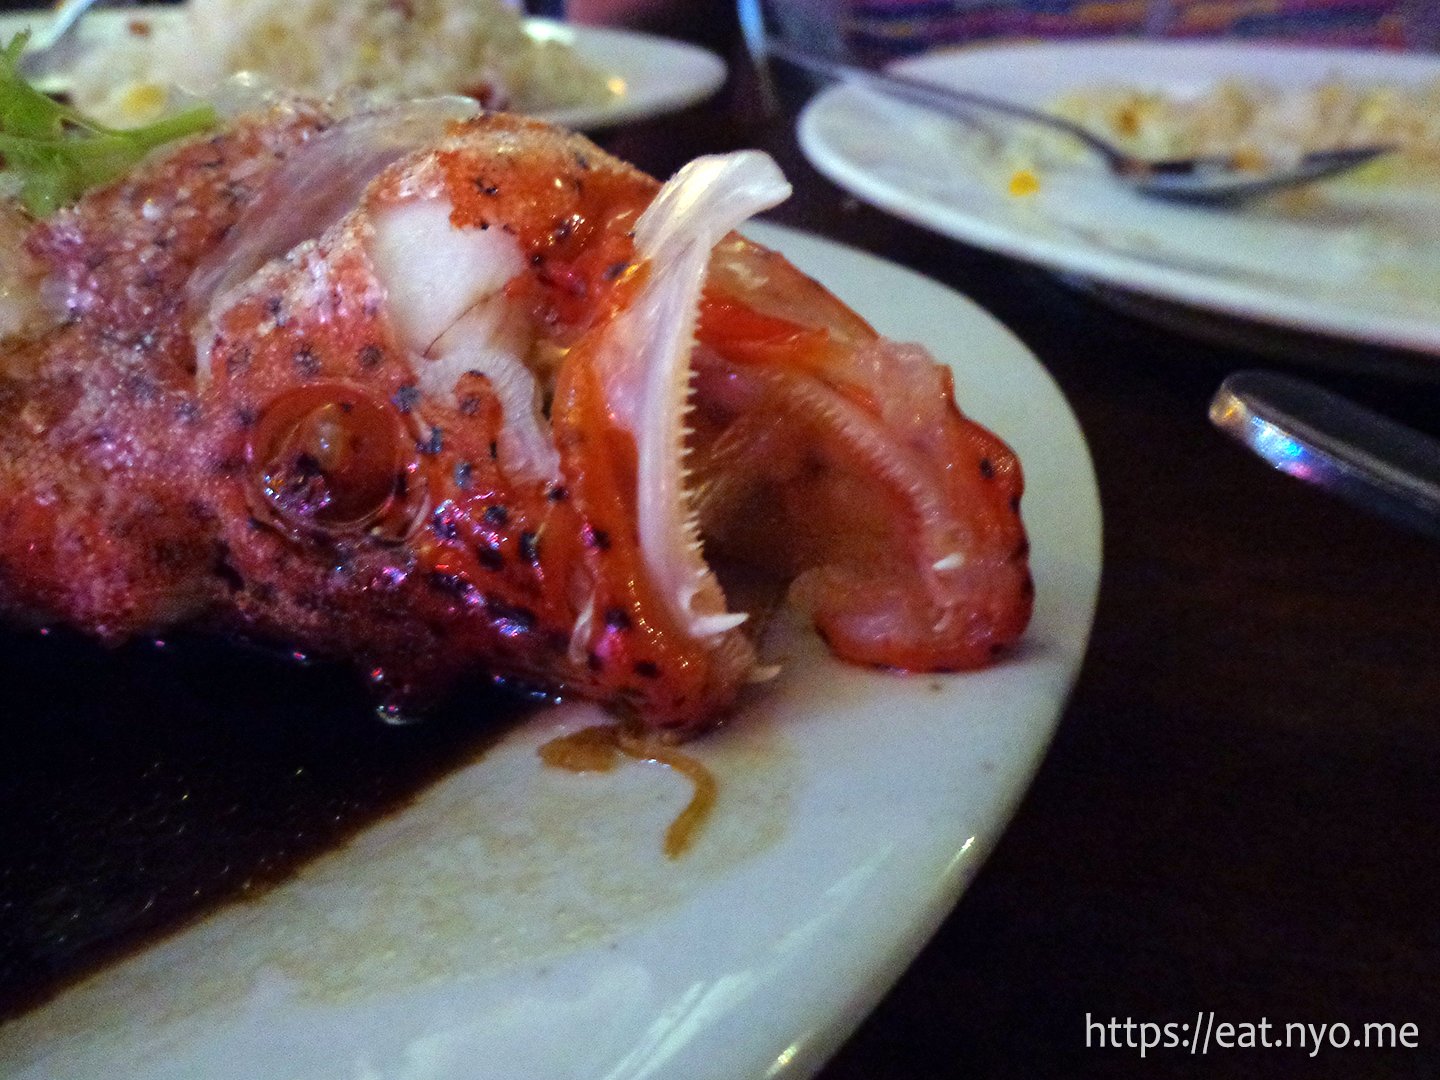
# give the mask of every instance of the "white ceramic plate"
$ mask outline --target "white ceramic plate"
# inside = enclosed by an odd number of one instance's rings
[[[532,36],[562,40],[571,45],[589,64],[621,81],[623,88],[606,103],[547,110],[536,115],[578,129],[592,130],[662,115],[690,106],[712,95],[725,81],[727,70],[723,60],[708,51],[686,43],[625,30],[565,24],[543,19],[528,19],[527,26]],[[124,33],[128,21],[141,16],[151,21],[176,17],[177,8],[100,10],[87,16],[80,30],[82,43]],[[49,17],[49,12],[24,12],[0,15],[0,38],[6,39],[28,26],[37,27]]]
[[[593,66],[623,79],[625,89],[607,104],[550,110],[540,114],[543,118],[578,129],[592,130],[650,118],[677,111],[711,96],[723,85],[727,72],[725,63],[714,53],[684,42],[611,28],[563,24],[533,18],[529,23],[532,33],[543,33],[566,40]]]
[[[231,907],[121,963],[0,1030],[0,1074],[12,1080],[225,1080],[258,1076],[270,1080],[475,1080],[481,1078],[732,1080],[809,1076],[877,1001],[941,921],[998,837],[1044,752],[1083,656],[1099,574],[1100,524],[1096,486],[1084,440],[1061,394],[1027,349],[972,302],[923,277],[844,247],[776,227],[756,225],[751,235],[787,254],[892,336],[922,341],[951,362],[964,409],[1011,440],[1027,469],[1026,507],[1039,600],[1020,655],[990,670],[966,675],[902,677],[846,666],[829,658],[809,631],[781,625],[771,645],[786,667],[727,727],[692,746],[721,781],[716,814],[692,851],[674,863],[661,856],[661,833],[689,795],[675,776],[640,764],[586,777],[541,769],[534,747],[564,730],[599,719],[593,707],[568,704],[543,713],[391,817],[257,901]]]
[[[1037,194],[1018,198],[1007,191],[1010,170],[991,133],[848,87],[833,87],[808,104],[798,123],[801,147],[814,165],[841,186],[887,211],[963,241],[1132,292],[1229,316],[1365,343],[1440,352],[1440,186],[1334,184],[1316,188],[1304,207],[1267,202],[1236,211],[1177,206],[1136,197],[1109,179],[1095,161],[1084,158],[1042,172]],[[958,88],[977,90],[1042,107],[1066,92],[1108,84],[1136,85],[1178,95],[1197,94],[1228,76],[1286,87],[1310,87],[1334,75],[1356,83],[1420,84],[1440,78],[1440,57],[1255,45],[1119,41],[983,47],[930,55],[900,65],[907,74]]]

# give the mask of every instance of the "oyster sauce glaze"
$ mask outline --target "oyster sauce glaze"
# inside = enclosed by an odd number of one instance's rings
[[[0,685],[5,686],[3,776],[0,780],[0,1020],[33,1007],[92,970],[184,926],[222,904],[250,900],[383,816],[405,805],[437,779],[480,754],[534,706],[485,684],[464,688],[423,722],[400,725],[378,719],[372,694],[349,668],[318,664],[231,643],[184,637],[108,650],[64,632],[0,631]]]

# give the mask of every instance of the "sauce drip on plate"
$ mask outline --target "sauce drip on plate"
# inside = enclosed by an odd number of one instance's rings
[[[694,786],[692,798],[667,829],[662,850],[673,860],[687,851],[712,812],[717,796],[716,780],[708,768],[696,758],[664,745],[622,724],[607,724],[586,727],[547,742],[537,751],[545,765],[573,772],[608,772],[615,768],[622,754],[635,760],[660,764],[686,777]]]

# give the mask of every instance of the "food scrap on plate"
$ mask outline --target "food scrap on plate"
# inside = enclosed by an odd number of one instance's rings
[[[1398,151],[1356,171],[1343,181],[1355,184],[1377,179],[1417,181],[1433,185],[1440,172],[1440,81],[1410,85],[1360,82],[1334,76],[1313,86],[1283,87],[1252,79],[1225,78],[1197,93],[1183,94],[1123,83],[1101,84],[1069,91],[1046,106],[1054,113],[1081,125],[1142,158],[1155,161],[1215,157],[1258,171],[1291,165],[1311,152],[1369,146],[1394,146]],[[1039,157],[1073,157],[1083,152],[1074,142],[1027,130],[1021,147]]]

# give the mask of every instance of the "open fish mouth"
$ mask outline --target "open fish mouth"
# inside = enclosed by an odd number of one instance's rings
[[[726,611],[725,597],[705,560],[697,508],[687,483],[688,425],[696,374],[691,361],[702,293],[713,249],[726,235],[754,215],[783,201],[792,191],[775,163],[766,155],[753,151],[699,159],[687,165],[663,186],[635,225],[636,255],[649,270],[632,301],[607,327],[593,354],[614,421],[635,438],[637,457],[637,524],[644,561],[677,624],[693,638],[710,639],[741,626],[747,614]]]
[[[0,548],[0,579],[42,583],[2,600],[118,638],[193,619],[360,663],[387,695],[425,699],[473,671],[607,702],[679,736],[719,720],[757,670],[753,619],[711,569],[722,562],[803,603],[840,657],[889,668],[945,670],[989,664],[1020,636],[1031,608],[1017,461],[1002,442],[959,414],[948,373],[919,348],[889,343],[820,285],[734,230],[790,193],[772,160],[754,151],[697,159],[662,186],[579,137],[536,122],[439,101],[337,119],[318,107],[291,103],[182,148],[44,225],[29,245],[69,312],[64,329],[26,347],[42,385],[103,384],[85,400],[127,403],[117,435],[130,460],[171,463],[165,475],[75,457],[73,434],[15,452],[8,514],[35,529],[59,528],[24,492],[37,475],[48,484],[45,507],[95,502],[74,477],[103,486],[108,510],[87,520],[89,572],[112,583],[83,597],[18,529]],[[126,536],[163,533],[169,561],[158,571]],[[143,531],[124,507],[144,507]],[[136,380],[137,355],[153,372]]]

